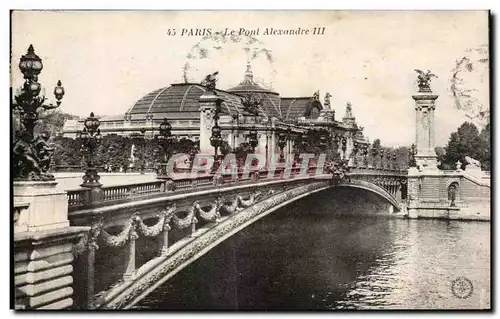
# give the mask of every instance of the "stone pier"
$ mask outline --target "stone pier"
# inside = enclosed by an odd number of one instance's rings
[[[73,303],[73,247],[88,231],[89,227],[69,227],[67,193],[56,188],[57,182],[53,181],[43,182],[27,182],[14,182],[14,265],[15,309],[63,309],[72,307]]]

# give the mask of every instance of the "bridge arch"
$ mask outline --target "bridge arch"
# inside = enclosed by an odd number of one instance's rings
[[[349,180],[351,181],[338,184],[337,187],[345,187],[363,189],[369,191],[378,195],[388,201],[397,211],[401,210],[400,204],[396,198],[390,193],[382,187],[375,184],[371,182],[355,179]]]
[[[249,225],[280,208],[312,194],[339,187],[358,188],[375,194],[397,209],[399,209],[399,204],[394,196],[384,188],[386,181],[381,182],[382,187],[370,181],[365,181],[351,177],[346,182],[337,184],[333,182],[329,176],[323,176],[297,180],[291,179],[280,182],[256,183],[252,185],[238,187],[243,193],[228,192],[225,206],[236,198],[241,198],[235,201],[238,209],[231,212],[226,212],[218,218],[199,227],[193,227],[190,235],[174,243],[169,244],[167,253],[158,256],[142,265],[134,271],[133,277],[118,283],[98,297],[95,304],[96,308],[107,309],[129,309],[169,279],[225,240]],[[133,207],[142,207],[141,217],[145,221],[157,208],[152,202],[166,202],[164,198],[142,200],[144,204],[138,204]],[[196,197],[201,195],[192,194],[187,196],[175,195],[185,204],[177,209],[178,214],[183,211],[188,202],[198,202]],[[219,191],[213,189],[202,193],[206,198],[216,204]],[[200,219],[206,218],[197,209],[195,213],[191,210],[191,217],[177,217],[183,219],[191,218]],[[208,206],[201,202],[198,209],[206,210]],[[130,204],[117,204],[114,210]],[[238,194],[246,194],[248,200]],[[111,210],[111,208],[103,208],[102,210]]]

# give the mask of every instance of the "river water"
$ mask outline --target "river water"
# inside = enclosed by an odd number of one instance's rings
[[[490,309],[490,223],[435,220],[408,220],[370,214],[357,214],[339,213],[332,204],[328,194],[320,193],[301,200],[277,211],[256,222],[233,236],[187,267],[140,302],[135,308],[174,310],[229,309],[250,310],[307,309],[322,310],[339,309]],[[472,294],[466,298],[457,298],[452,291],[452,282],[459,277],[467,277],[473,285]]]

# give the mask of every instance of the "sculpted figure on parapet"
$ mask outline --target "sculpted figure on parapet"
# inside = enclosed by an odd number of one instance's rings
[[[327,110],[331,110],[330,99],[332,95],[331,95],[328,91],[325,95],[324,105]]]
[[[480,169],[481,167],[481,163],[479,161],[468,156],[465,156],[465,160],[467,164],[467,168],[476,169]]]
[[[28,133],[24,132],[19,140],[15,144],[13,148],[14,176],[20,176],[28,179],[29,180],[49,180],[53,178],[52,174],[47,173],[53,153],[54,149],[48,145],[47,141],[49,137],[48,133],[44,132],[45,133],[33,139],[31,137]]]

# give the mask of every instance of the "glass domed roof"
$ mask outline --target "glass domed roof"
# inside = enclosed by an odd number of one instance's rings
[[[169,87],[161,88],[149,93],[137,101],[131,109],[126,113],[134,114],[184,112],[199,112],[199,98],[206,91],[205,87],[199,84],[187,83],[181,83],[177,84],[173,84]],[[241,103],[241,97],[221,90],[217,90],[218,96],[223,100],[222,107],[222,111],[231,114],[243,113],[243,107]]]

